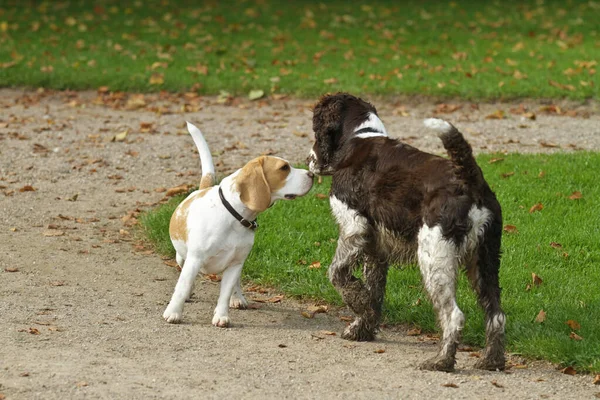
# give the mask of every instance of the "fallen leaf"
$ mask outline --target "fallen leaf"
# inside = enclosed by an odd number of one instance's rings
[[[569,338],[570,338],[576,341],[580,341],[583,340],[583,337],[582,337],[576,333],[575,332],[571,332],[569,336]]]
[[[542,203],[537,203],[531,207],[529,211],[529,213],[533,213],[537,211],[541,211],[544,208]]]
[[[178,265],[176,261],[174,260],[164,260],[163,263],[168,266],[171,267],[178,267]]]
[[[411,329],[405,334],[408,336],[419,336],[422,332],[421,328],[417,328],[419,327]]]
[[[577,191],[574,191],[569,198],[571,200],[577,200],[582,198],[582,196],[581,192]]]
[[[249,100],[257,100],[263,97],[264,95],[264,91],[262,90],[251,90],[248,96]]]
[[[123,142],[126,138],[128,134],[129,130],[130,129],[125,129],[125,130],[115,135],[111,140],[113,142]]]
[[[40,331],[36,328],[34,328],[30,327],[27,332],[34,335],[39,335],[40,333]]]
[[[503,229],[505,233],[518,233],[517,227],[513,225],[505,225]]]
[[[324,330],[322,331],[319,332],[319,333],[330,336],[336,336],[336,332]]]
[[[535,322],[539,323],[543,323],[546,319],[546,313],[542,310],[540,310],[540,311],[536,317],[535,320]]]
[[[321,262],[319,261],[314,261],[309,265],[309,269],[320,269],[321,267]]]
[[[25,192],[36,191],[36,190],[33,186],[29,185],[26,185],[19,189],[19,192]]]
[[[278,347],[281,348],[287,348],[287,345],[283,344],[279,344]]]
[[[507,178],[512,176],[515,175],[515,172],[513,171],[509,172],[503,173],[501,175],[502,178]]]
[[[206,274],[208,275],[204,275],[207,279],[213,282],[219,282],[222,280],[222,276],[215,274]]]
[[[354,319],[354,317],[346,316],[341,316],[338,318],[342,321],[347,322],[352,322]]]
[[[558,148],[561,146],[550,142],[542,141],[541,141],[539,142],[540,146],[548,148]]]
[[[445,383],[447,384],[442,384],[442,386],[452,388],[458,388],[459,386],[453,383]]]
[[[321,313],[327,313],[328,309],[328,307],[323,305],[315,305],[307,308],[307,310],[302,312],[301,314],[306,318],[313,319],[316,314]]]
[[[504,388],[504,386],[496,381],[494,380],[495,381],[491,381],[491,384],[496,387],[500,388]]]
[[[152,85],[162,85],[164,82],[164,74],[160,73],[154,73],[150,78],[149,83]]]
[[[378,349],[374,350],[374,353],[380,354],[385,353],[385,349]]]
[[[76,385],[78,387],[84,387],[88,386],[88,382],[84,381],[79,381],[81,382],[77,382]]]
[[[325,194],[319,193],[318,192],[315,196],[316,198],[321,199],[327,199],[329,196]]]
[[[489,162],[489,164],[491,164],[499,162],[504,161],[504,158],[492,158]]]
[[[166,191],[165,196],[167,197],[171,197],[182,193],[186,193],[191,187],[191,185],[184,184],[182,185],[170,188]]]
[[[600,374],[597,374],[594,379],[593,382],[594,385],[600,385]]]
[[[338,82],[339,81],[335,78],[331,78],[323,80],[323,83],[328,84],[334,84]]]
[[[522,115],[523,117],[531,120],[536,120],[536,116],[535,113],[531,112],[527,112]]]
[[[533,285],[538,286],[540,286],[543,282],[543,281],[537,274],[533,273],[532,274],[532,279]]]
[[[21,377],[26,377],[30,376],[30,373],[28,372],[23,372],[18,375]]]
[[[505,118],[505,114],[503,110],[498,110],[493,113],[486,116],[485,119],[503,119]]]
[[[565,374],[570,375],[572,376],[577,374],[577,371],[571,366],[569,366],[561,370],[561,373]]]
[[[553,248],[557,249],[561,249],[563,247],[560,243],[554,242],[550,242],[550,246]]]

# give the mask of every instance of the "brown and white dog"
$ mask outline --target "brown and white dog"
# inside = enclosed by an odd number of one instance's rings
[[[473,157],[471,147],[455,127],[441,119],[426,119],[424,125],[436,131],[449,155],[448,159],[429,154],[389,137],[373,105],[349,94],[339,93],[322,97],[314,109],[313,126],[316,142],[309,157],[309,170],[316,174],[333,176],[330,197],[331,210],[339,225],[339,239],[335,255],[329,268],[329,278],[350,308],[358,315],[355,321],[344,330],[343,338],[351,340],[373,340],[380,320],[389,263],[418,261],[426,289],[431,299],[443,332],[438,355],[422,364],[423,369],[449,371],[454,369],[455,355],[464,323],[464,317],[456,302],[456,283],[459,266],[465,266],[471,283],[486,314],[486,348],[476,366],[487,370],[505,369],[504,344],[505,315],[500,306],[499,268],[502,227],[501,207]],[[362,261],[364,282],[352,275]]]
[[[202,177],[199,189],[188,196],[175,210],[170,221],[170,237],[176,252],[176,259],[182,270],[170,302],[163,314],[164,319],[171,323],[181,322],[184,303],[191,295],[196,275],[200,272],[207,274],[222,274],[220,294],[211,324],[220,327],[227,327],[230,322],[228,314],[229,307],[246,308],[248,304],[243,295],[240,282],[242,267],[254,243],[255,217],[279,199],[292,199],[306,194],[312,187],[313,175],[310,171],[293,168],[284,158],[262,156],[252,160],[243,167],[214,186],[214,166],[209,148],[199,129],[188,122],[187,127],[198,149],[201,160]]]

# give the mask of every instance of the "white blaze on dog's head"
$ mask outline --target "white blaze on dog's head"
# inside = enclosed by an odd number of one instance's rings
[[[278,157],[263,156],[255,159],[246,164],[235,178],[241,201],[251,210],[255,212],[261,212],[265,210],[275,201],[281,199],[292,199],[306,194],[312,186],[313,180],[313,175],[308,171],[294,168],[285,160]]]

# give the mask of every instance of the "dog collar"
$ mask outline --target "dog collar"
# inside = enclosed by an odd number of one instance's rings
[[[249,229],[254,230],[258,227],[256,220],[250,221],[247,220],[242,217],[231,205],[225,198],[222,191],[220,185],[218,190],[221,201],[225,208],[229,211],[232,216],[236,219],[245,227]]]

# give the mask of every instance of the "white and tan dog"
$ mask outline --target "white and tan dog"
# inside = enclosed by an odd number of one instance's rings
[[[170,323],[181,322],[184,304],[191,294],[196,276],[200,272],[207,274],[222,274],[220,294],[211,324],[220,327],[227,327],[230,322],[228,314],[229,308],[246,308],[248,304],[243,295],[240,282],[242,267],[254,243],[257,214],[265,210],[278,199],[292,199],[306,194],[312,186],[313,174],[306,170],[292,168],[286,160],[276,157],[262,156],[252,160],[239,170],[223,179],[218,186],[213,186],[215,182],[214,166],[209,148],[199,129],[188,121],[187,127],[198,149],[201,161],[202,177],[199,189],[188,196],[173,213],[170,223],[170,237],[176,252],[176,259],[182,270],[170,302],[162,316]]]

